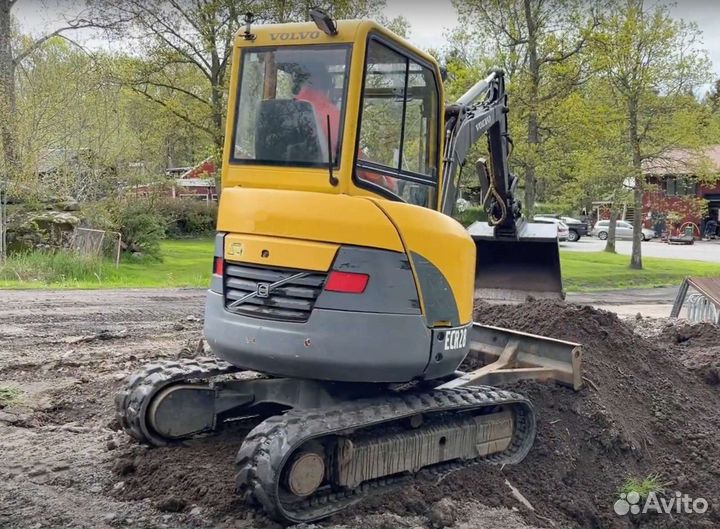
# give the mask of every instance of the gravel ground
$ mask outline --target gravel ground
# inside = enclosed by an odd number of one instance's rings
[[[0,526],[9,528],[46,527],[129,527],[148,528],[203,527],[278,527],[233,498],[232,490],[233,460],[242,436],[207,439],[165,449],[148,449],[136,444],[116,428],[112,400],[124,377],[149,361],[195,355],[202,330],[203,291],[168,289],[160,290],[0,291],[0,386],[20,392],[0,403]],[[393,507],[394,494],[372,500],[365,510],[352,510],[317,527],[380,528],[422,528],[493,529],[530,527],[519,514],[519,505],[487,507],[476,499],[441,497],[424,502],[422,488],[410,487],[402,492],[405,498],[414,498],[415,509]],[[136,466],[154,472],[157,481],[137,480]],[[194,491],[189,500],[173,496],[174,477],[178,489]]]

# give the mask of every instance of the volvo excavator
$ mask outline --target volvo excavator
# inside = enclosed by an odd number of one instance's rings
[[[453,104],[444,106],[443,73],[434,58],[372,21],[336,21],[317,9],[308,23],[252,26],[250,17],[234,43],[214,264],[206,302],[204,335],[215,357],[152,364],[128,379],[116,398],[116,414],[124,430],[142,443],[160,446],[214,433],[237,421],[250,421],[253,430],[238,442],[236,490],[279,522],[298,523],[321,519],[424,474],[443,473],[483,463],[501,465],[521,462],[533,445],[536,421],[531,402],[525,396],[495,386],[527,379],[555,381],[579,390],[581,347],[574,343],[473,323],[473,300],[518,301],[528,296],[562,298],[557,239],[554,226],[525,223],[516,194],[517,179],[509,171],[508,107],[503,72],[495,69]],[[487,138],[487,160],[475,163],[488,220],[465,229],[452,218],[462,171],[474,143]],[[457,371],[468,353],[485,364],[472,372]]]

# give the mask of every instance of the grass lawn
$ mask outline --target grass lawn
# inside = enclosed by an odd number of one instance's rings
[[[163,262],[145,260],[138,262],[127,259],[123,261],[118,269],[106,265],[97,273],[86,273],[79,279],[68,276],[53,282],[9,279],[0,279],[0,288],[132,288],[155,287],[206,287],[209,282],[214,244],[212,239],[194,240],[168,240],[162,242]],[[583,252],[561,252],[562,273],[565,289],[569,291],[578,291],[635,288],[678,285],[685,276],[720,276],[720,264],[696,261],[655,258],[643,258],[645,269],[638,271],[629,269],[629,256],[609,254],[602,252],[589,253]]]
[[[564,286],[567,291],[578,291],[657,287],[679,285],[685,276],[720,276],[720,264],[698,261],[643,257],[643,270],[634,270],[629,268],[630,256],[597,252],[567,252],[561,252],[561,263]]]
[[[63,280],[50,282],[38,281],[0,280],[0,288],[78,288],[82,289],[105,288],[181,287],[208,287],[212,266],[212,258],[214,246],[214,239],[200,239],[196,240],[163,240],[161,244],[163,258],[162,262],[149,260],[134,261],[129,258],[122,260],[118,269],[110,264],[106,266],[97,274],[84,274],[81,279],[68,278]]]

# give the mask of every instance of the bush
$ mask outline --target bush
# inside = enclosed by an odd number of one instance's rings
[[[455,219],[463,225],[463,226],[467,227],[474,222],[479,221],[487,221],[487,216],[485,212],[482,208],[478,207],[468,207],[467,209],[461,212],[457,212],[453,215]]]
[[[139,254],[156,259],[161,259],[160,241],[165,237],[165,223],[163,218],[157,210],[153,208],[152,202],[147,200],[137,200],[133,201],[123,201],[115,211],[118,230],[121,234],[124,249],[133,254]]]
[[[0,280],[11,281],[36,281],[44,283],[70,283],[78,281],[101,281],[108,271],[113,265],[96,256],[90,256],[80,255],[74,252],[65,250],[51,251],[36,250],[24,253],[12,254],[0,267]]]
[[[165,231],[167,236],[171,238],[200,237],[211,235],[215,231],[217,218],[217,204],[208,202],[189,199],[177,199],[173,200],[155,200],[156,209],[165,221]]]
[[[120,232],[124,251],[133,254],[139,254],[155,259],[161,259],[160,242],[165,236],[165,220],[158,210],[158,199],[131,197],[115,197],[84,206],[85,227]]]

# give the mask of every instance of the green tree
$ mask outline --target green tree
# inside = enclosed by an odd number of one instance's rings
[[[68,31],[94,27],[98,27],[97,22],[79,17],[69,19],[57,28],[48,30],[39,36],[20,38],[14,26],[12,11],[18,0],[0,0],[0,141],[2,141],[3,165],[3,171],[5,178],[12,182],[17,178],[17,169],[22,166],[22,160],[18,158],[17,147],[17,73],[23,62],[29,58],[49,40],[55,37],[62,36]]]
[[[478,48],[495,62],[503,66],[509,77],[508,89],[512,103],[511,124],[516,147],[513,164],[521,169],[524,180],[525,195],[524,206],[527,216],[532,216],[540,187],[541,173],[548,174],[553,167],[549,164],[553,153],[544,149],[553,131],[552,123],[554,109],[584,78],[586,70],[581,52],[596,24],[594,13],[581,0],[475,0],[467,1],[453,0],[463,26],[472,30],[461,32],[466,34],[464,39],[481,43]]]
[[[117,73],[118,79],[137,93],[166,110],[205,134],[211,139],[218,159],[223,146],[227,83],[234,38],[244,22],[246,12],[254,13],[256,23],[282,23],[308,20],[310,10],[314,7],[324,8],[337,18],[354,18],[368,16],[380,10],[384,4],[384,0],[335,1],[316,2],[293,0],[199,0],[192,2],[177,0],[93,0],[94,10],[98,18],[112,24],[116,37],[124,41],[131,39],[136,45],[135,60],[128,60]]]
[[[606,82],[613,100],[622,116],[619,139],[609,151],[626,167],[625,174],[632,187],[634,211],[634,235],[630,267],[642,269],[641,241],[643,194],[647,187],[643,173],[643,161],[660,158],[672,148],[698,146],[702,138],[698,131],[698,106],[692,91],[708,78],[709,63],[704,53],[698,49],[698,30],[696,26],[671,17],[667,5],[648,5],[642,0],[618,0],[601,17],[601,29],[592,38],[590,50],[600,79]]]

